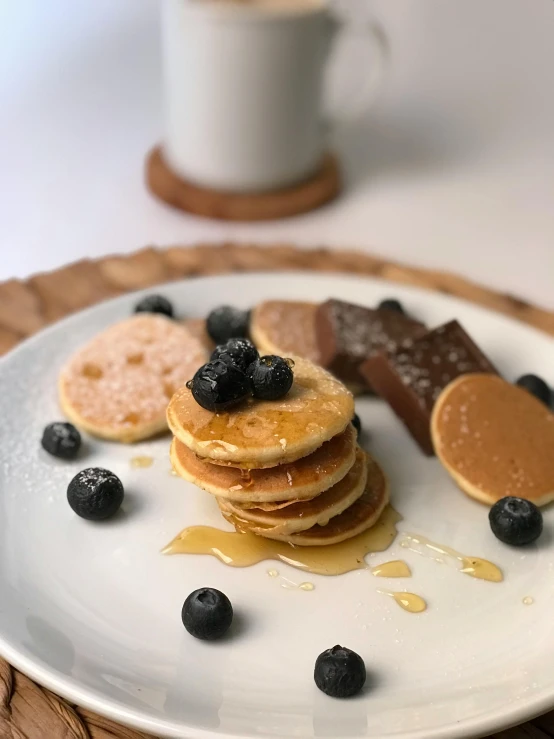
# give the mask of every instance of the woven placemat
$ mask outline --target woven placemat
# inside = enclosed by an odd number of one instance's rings
[[[130,291],[185,277],[248,271],[301,270],[350,273],[373,276],[457,296],[516,318],[554,335],[554,313],[548,312],[510,295],[498,293],[451,274],[405,266],[363,253],[322,249],[306,250],[287,245],[260,246],[256,245],[216,244],[191,247],[147,248],[127,256],[113,256],[94,261],[81,261],[55,271],[34,276],[25,281],[11,280],[0,284],[0,355],[46,325],[64,316],[105,299]],[[152,739],[143,733],[119,726],[109,720],[70,704],[34,683],[0,658],[0,739]],[[554,712],[523,725],[495,735],[495,739],[554,739]]]

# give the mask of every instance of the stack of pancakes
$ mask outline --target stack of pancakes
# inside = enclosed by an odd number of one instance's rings
[[[171,461],[177,474],[215,496],[223,516],[238,530],[297,545],[326,545],[344,541],[368,529],[375,524],[388,501],[388,486],[381,469],[357,444],[356,432],[351,423],[354,411],[353,397],[343,384],[321,368],[306,360],[295,357],[294,382],[288,394],[279,401],[260,401],[252,399],[227,412],[213,413],[198,406],[189,389],[183,387],[173,397],[167,409],[168,424],[174,436],[171,448]]]

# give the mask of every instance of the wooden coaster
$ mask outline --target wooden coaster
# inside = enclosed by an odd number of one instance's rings
[[[161,200],[170,205],[191,213],[209,218],[234,221],[255,221],[277,219],[296,215],[313,210],[332,200],[339,194],[341,187],[339,166],[336,157],[329,153],[325,155],[320,169],[309,179],[289,187],[260,193],[233,193],[208,189],[193,184],[177,176],[169,167],[163,157],[162,149],[159,145],[151,151],[147,157],[145,166],[146,184],[151,193]]]

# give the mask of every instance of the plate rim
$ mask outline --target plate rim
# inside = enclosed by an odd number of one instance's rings
[[[524,327],[542,338],[554,338],[549,332],[528,322],[521,316],[511,316],[504,312],[474,302],[468,298],[438,291],[424,285],[415,285],[398,282],[373,275],[320,271],[305,269],[279,270],[273,271],[267,270],[224,273],[212,275],[193,275],[163,282],[103,299],[98,302],[75,311],[56,320],[21,340],[0,357],[0,369],[17,354],[28,349],[34,342],[79,318],[100,309],[130,301],[160,290],[169,288],[173,289],[191,282],[211,282],[226,281],[233,278],[252,280],[262,277],[277,279],[292,277],[304,277],[328,280],[333,274],[337,279],[359,283],[368,282],[386,286],[416,295],[433,296],[451,303],[461,303],[478,310]]]

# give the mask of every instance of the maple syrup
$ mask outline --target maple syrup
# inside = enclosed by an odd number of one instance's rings
[[[189,390],[185,387],[177,391],[168,408],[169,425],[178,437],[182,431],[194,439],[194,451],[217,463],[219,458],[236,467],[244,469],[256,469],[264,466],[264,457],[272,464],[288,462],[288,456],[292,460],[318,448],[320,444],[343,430],[353,413],[353,401],[351,395],[342,384],[322,369],[302,360],[298,360],[294,374],[294,383],[287,395],[277,402],[248,399],[232,412],[213,413],[198,406]],[[268,450],[272,450],[273,458],[269,460]]]
[[[408,592],[394,592],[379,590],[378,592],[393,598],[398,605],[405,610],[411,613],[421,613],[427,609],[427,603],[422,597],[416,594]]]
[[[240,469],[240,477],[242,482],[242,486],[247,488],[252,486],[253,482],[252,474],[250,469]]]
[[[101,368],[96,365],[92,363],[87,362],[83,367],[82,372],[83,376],[92,379],[99,379],[103,377],[103,372]]]
[[[376,577],[397,578],[411,577],[411,570],[408,564],[402,560],[393,560],[370,568],[372,575]]]
[[[299,589],[305,591],[311,591],[315,590],[315,586],[312,582],[307,582],[297,583],[283,576],[280,576],[279,571],[275,569],[271,569],[267,571],[267,575],[271,578],[279,578],[281,581],[281,587],[288,589]]]
[[[326,546],[308,546],[296,547],[288,543],[271,540],[246,532],[230,532],[206,526],[194,526],[184,529],[161,551],[165,554],[207,554],[215,557],[227,565],[235,567],[247,567],[266,560],[278,560],[297,568],[314,574],[329,575],[338,575],[355,570],[368,569],[364,556],[371,552],[381,552],[388,548],[397,535],[396,524],[402,517],[389,505],[385,509],[377,523],[368,530],[346,541]]]
[[[327,485],[328,478],[333,483],[344,477],[354,464],[356,452],[356,439],[354,427],[349,425],[345,431],[324,444],[315,452],[292,463],[280,465],[272,468],[247,470],[213,463],[197,455],[177,439],[173,441],[170,455],[175,468],[187,479],[201,480],[208,489],[218,490],[227,489],[237,502],[243,501],[251,508],[256,508],[255,502],[282,502],[293,497],[300,501],[318,494],[323,488],[327,489],[333,485]]]
[[[146,468],[151,467],[154,461],[153,457],[146,455],[139,455],[131,458],[130,463],[131,467],[136,468]]]
[[[281,583],[281,587],[285,589],[294,590],[311,591],[315,590],[315,585],[310,582],[304,582],[298,583],[293,581],[288,578],[282,576],[280,577]]]
[[[450,558],[461,564],[459,568],[460,572],[469,576],[491,582],[500,582],[504,579],[502,572],[498,566],[487,560],[477,557],[467,556],[446,545],[437,544],[424,536],[404,533],[400,545],[418,554],[426,554],[428,551],[434,559],[439,562],[444,563],[445,558]]]

